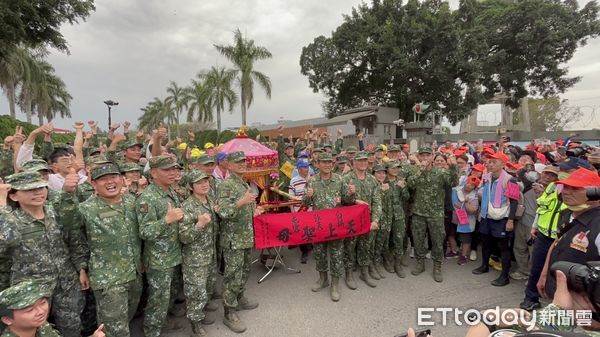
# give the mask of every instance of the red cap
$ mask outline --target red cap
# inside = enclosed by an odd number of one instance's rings
[[[477,172],[482,172],[482,174],[485,170],[485,166],[483,164],[479,163],[474,165],[473,164],[472,170],[479,171]]]
[[[506,163],[509,161],[509,157],[505,154],[502,152],[493,152],[486,155],[490,158],[497,159],[498,159],[505,163]]]
[[[495,152],[492,148],[488,147],[484,147],[483,149],[483,153],[487,155],[495,153]]]
[[[505,166],[509,169],[511,170],[515,170],[517,171],[522,169],[523,167],[524,166],[518,163],[507,162]]]
[[[600,186],[600,178],[597,173],[584,168],[580,168],[575,171],[571,173],[568,177],[562,180],[557,181],[556,184],[560,184],[580,188],[596,186]]]
[[[481,181],[480,179],[474,176],[469,176],[467,179],[467,184],[470,184],[476,187],[480,185]]]
[[[548,162],[548,161],[544,154],[539,152],[536,152],[536,156],[539,161],[544,164],[547,164]]]
[[[459,149],[455,150],[454,149],[453,154],[456,158],[457,157],[464,155],[466,152],[466,150],[462,148]]]

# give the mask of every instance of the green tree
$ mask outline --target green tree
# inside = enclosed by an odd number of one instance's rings
[[[185,101],[188,109],[187,114],[187,122],[191,122],[195,120],[203,122],[208,122],[213,120],[213,115],[208,100],[209,91],[205,82],[201,80],[192,80],[192,83],[190,87],[186,88],[185,93]]]
[[[232,89],[232,83],[235,78],[236,72],[233,70],[229,70],[222,67],[217,68],[213,66],[208,72],[198,75],[205,80],[207,95],[207,105],[215,109],[217,118],[217,132],[221,133],[221,112],[225,111],[225,105],[227,105],[230,112],[232,111],[235,104],[237,104],[237,95]]]
[[[147,131],[157,128],[161,124],[165,124],[168,130],[169,140],[171,135],[170,129],[171,125],[175,118],[174,111],[171,106],[166,101],[156,97],[154,99],[141,109],[143,113],[138,119],[138,127]]]
[[[270,100],[272,88],[270,78],[266,75],[258,71],[254,70],[254,64],[256,61],[268,59],[272,57],[271,52],[264,47],[260,46],[256,46],[254,40],[244,37],[239,29],[234,30],[234,45],[214,45],[217,50],[224,56],[232,62],[235,68],[236,76],[240,86],[240,98],[242,118],[242,124],[247,126],[247,110],[250,106],[253,100],[254,94],[254,81],[258,82],[259,86],[261,86]]]
[[[18,86],[26,79],[30,76],[30,66],[31,53],[25,48],[19,47],[13,49],[6,58],[0,60],[0,87],[5,92],[9,106],[9,111],[12,118],[16,118],[16,104],[18,91]]]
[[[180,135],[179,125],[180,121],[180,115],[182,111],[186,105],[185,94],[185,88],[179,86],[173,81],[171,81],[169,86],[167,90],[168,95],[165,102],[173,107],[175,115],[174,117],[176,125],[176,131],[178,138]]]
[[[33,108],[38,116],[39,125],[43,125],[45,117],[48,123],[58,115],[62,118],[71,117],[69,106],[73,97],[68,93],[65,82],[54,73],[54,69],[47,61],[40,62],[41,75],[36,87],[35,95],[33,101]]]
[[[528,103],[531,127],[532,131],[562,131],[571,125],[575,122],[579,121],[583,114],[581,110],[577,107],[568,106],[568,100],[561,100],[557,97],[552,97],[548,98],[529,98]]]
[[[22,44],[35,47],[49,46],[68,53],[67,43],[60,31],[60,27],[64,23],[73,24],[88,17],[95,8],[93,0],[10,0],[0,2],[0,60],[5,58],[18,46]]]
[[[300,60],[301,72],[308,77],[310,87],[316,92],[323,92],[327,97],[324,107],[329,116],[364,104],[376,104],[397,107],[405,120],[412,115],[411,109],[415,103],[426,102],[455,124],[474,108],[500,92],[508,96],[508,103],[515,108],[519,100],[531,93],[547,96],[563,92],[579,79],[566,77],[567,70],[564,65],[572,56],[577,47],[600,33],[596,2],[590,2],[580,11],[575,1],[531,0],[512,1],[496,0],[462,0],[457,11],[450,10],[447,2],[436,0],[408,0],[405,4],[400,0],[373,0],[369,5],[363,4],[353,9],[351,14],[344,17],[344,22],[328,37],[320,36],[302,50]]]

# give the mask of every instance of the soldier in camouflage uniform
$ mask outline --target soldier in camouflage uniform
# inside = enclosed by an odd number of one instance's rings
[[[381,203],[381,193],[379,183],[371,174],[367,172],[368,166],[368,153],[364,151],[360,151],[355,155],[354,162],[354,169],[343,177],[343,183],[348,186],[349,193],[354,194],[357,203],[365,203],[369,205],[371,214],[371,232],[356,237],[344,239],[344,261],[346,273],[346,285],[351,289],[356,289],[356,285],[354,281],[353,272],[357,262],[360,270],[360,274],[359,278],[365,282],[368,286],[375,287],[376,285],[370,277],[369,272],[369,268],[373,269],[372,249],[375,236],[374,231],[378,229],[378,223],[381,217],[382,208]]]
[[[82,263],[69,254],[69,248],[66,244],[70,230],[66,229],[63,224],[56,221],[56,216],[52,206],[46,204],[47,192],[47,183],[39,173],[27,171],[6,177],[6,183],[11,185],[13,192],[9,196],[12,201],[20,205],[26,205],[26,209],[19,206],[8,216],[3,216],[9,226],[13,226],[13,230],[17,231],[19,235],[13,236],[15,240],[0,245],[0,256],[8,256],[9,260],[3,260],[1,270],[10,270],[10,284],[13,285],[26,279],[37,278],[49,278],[56,282],[52,297],[52,316],[57,327],[63,336],[72,337],[79,337],[81,333],[81,324],[80,315],[83,309],[83,300],[79,278],[80,273],[85,274]]]
[[[203,336],[207,334],[201,324],[213,324],[214,320],[207,317],[203,311],[209,301],[214,289],[216,280],[215,228],[216,215],[214,209],[214,201],[208,197],[210,191],[209,176],[202,171],[192,170],[189,175],[189,184],[192,195],[183,203],[184,218],[179,227],[179,238],[182,244],[182,267],[184,286],[184,292],[187,299],[187,315],[192,324],[193,336]]]
[[[130,194],[135,197],[139,196],[148,183],[145,177],[141,176],[141,169],[138,163],[125,162],[118,165],[120,171],[125,181],[125,187]]]
[[[101,154],[98,154],[89,156],[85,159],[86,171],[88,178],[89,179],[77,186],[76,194],[79,202],[83,202],[94,194],[94,189],[91,183],[89,178],[91,174],[91,171],[95,165],[108,163],[109,162],[105,155]]]
[[[386,262],[390,265],[385,269],[393,271],[401,278],[405,278],[405,273],[402,264],[402,257],[404,253],[404,245],[406,232],[404,206],[409,197],[409,193],[406,185],[405,176],[408,175],[407,171],[402,172],[400,162],[396,160],[387,162],[388,171],[387,182],[390,188],[389,191],[388,219],[390,228],[390,237],[393,242],[393,250],[388,252]]]
[[[337,207],[343,204],[349,205],[355,203],[354,194],[350,194],[347,186],[343,184],[341,176],[332,172],[333,166],[333,159],[330,153],[323,153],[319,155],[317,164],[319,168],[319,174],[312,177],[308,182],[306,188],[306,193],[302,200],[303,204],[316,210],[328,209]],[[342,275],[344,268],[344,261],[343,240],[334,240],[329,242],[318,243],[314,245],[314,255],[316,263],[316,268],[319,273],[319,278],[311,290],[316,292],[329,286],[328,275],[329,270],[331,274],[331,281],[330,296],[332,301],[336,302],[340,300],[339,283],[339,279]]]
[[[373,247],[373,263],[374,267],[369,271],[371,277],[377,280],[385,278],[385,274],[383,270],[383,254],[385,253],[389,243],[390,227],[390,219],[393,215],[391,214],[392,210],[390,185],[388,184],[387,177],[387,167],[382,164],[375,164],[373,170],[373,174],[380,186],[382,206],[382,211],[379,223],[379,228],[376,232]]]
[[[239,151],[230,153],[227,158],[231,175],[217,186],[217,200],[218,212],[222,220],[220,228],[220,241],[224,257],[223,302],[225,314],[223,321],[233,332],[241,333],[247,329],[236,313],[236,310],[250,310],[258,307],[258,303],[252,302],[244,295],[246,283],[250,272],[251,260],[250,254],[254,243],[253,221],[256,205],[256,196],[252,193],[248,184],[243,180],[242,175],[246,168],[244,152]]]
[[[109,336],[129,337],[129,322],[133,317],[137,308],[142,289],[141,268],[141,241],[139,237],[137,218],[135,211],[135,198],[129,194],[121,194],[123,182],[118,166],[113,163],[97,164],[91,171],[92,184],[96,193],[83,203],[79,205],[79,211],[87,239],[90,255],[88,264],[90,281],[96,300],[98,321],[103,323]]]
[[[139,197],[136,206],[140,236],[144,243],[143,262],[147,270],[146,274],[149,286],[148,291],[149,296],[144,315],[144,333],[146,337],[159,337],[167,317],[167,312],[176,294],[177,270],[181,263],[181,249],[178,234],[178,224],[183,218],[183,212],[180,208],[180,201],[173,187],[179,172],[179,165],[174,157],[166,155],[152,157],[149,161],[150,171],[153,181],[142,193]]]
[[[433,157],[431,148],[421,147],[418,153],[420,169],[415,174],[408,177],[407,184],[413,193],[414,199],[412,222],[411,226],[415,247],[415,253],[417,262],[415,268],[411,273],[415,275],[421,274],[425,269],[424,263],[427,247],[427,229],[432,243],[433,277],[436,282],[443,282],[441,267],[443,256],[443,246],[445,237],[444,216],[444,199],[446,188],[453,185],[458,177],[456,165],[451,165],[449,171],[431,166]]]

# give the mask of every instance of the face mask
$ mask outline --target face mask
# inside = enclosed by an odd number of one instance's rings
[[[539,179],[539,174],[535,171],[528,171],[525,175],[525,177],[528,181],[533,182],[537,182]]]
[[[591,207],[587,204],[579,204],[581,205],[576,205],[570,206],[572,205],[567,205],[568,209],[574,212],[580,212],[585,210]]]

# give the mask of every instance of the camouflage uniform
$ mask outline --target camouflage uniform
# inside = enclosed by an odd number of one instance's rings
[[[94,195],[85,202],[79,205],[79,210],[83,223],[84,230],[87,235],[90,253],[89,266],[90,283],[95,295],[97,306],[98,321],[104,323],[106,334],[110,336],[129,336],[129,322],[133,317],[138,305],[142,289],[140,272],[141,268],[141,241],[139,237],[137,218],[135,211],[135,199],[126,193],[119,204],[109,204],[101,197]],[[107,174],[121,174],[115,164],[105,164],[92,170],[92,180]]]
[[[50,298],[52,294],[52,289],[55,285],[51,279],[42,278],[42,279],[27,280],[19,283],[5,290],[0,293],[0,312],[23,309],[33,305],[41,298]],[[57,331],[53,329],[51,325],[45,322],[37,329],[35,336],[38,337],[60,337],[61,335]],[[7,328],[0,336],[1,337],[18,337],[18,335],[14,333]]]
[[[346,186],[352,184],[356,186],[355,199],[364,201],[369,204],[371,216],[371,222],[379,222],[382,212],[381,192],[379,184],[375,178],[370,173],[366,172],[365,178],[361,180],[357,176],[354,170],[343,177],[343,184]],[[344,263],[346,271],[353,270],[357,262],[360,267],[368,266],[372,263],[375,232],[370,232],[357,237],[349,238],[344,239]],[[358,152],[356,159],[364,157],[365,153]]]
[[[312,188],[314,192],[312,197],[304,196],[303,201],[304,204],[316,210],[328,209],[338,207],[344,204],[354,204],[354,195],[348,195],[347,185],[344,184],[340,175],[333,173],[329,179],[324,179],[319,175],[313,176],[307,183],[306,189]],[[343,240],[334,240],[315,244],[313,253],[315,258],[317,271],[326,273],[330,269],[331,277],[341,277],[344,270],[344,260]],[[323,160],[332,159],[330,154],[322,154],[318,159]],[[330,268],[328,268],[328,255],[329,259]]]
[[[140,235],[144,242],[143,262],[147,270],[146,274],[149,286],[149,296],[144,317],[144,334],[148,337],[158,337],[166,320],[168,309],[176,294],[178,277],[178,267],[181,263],[181,249],[178,237],[178,223],[166,224],[165,219],[169,203],[174,207],[180,207],[180,201],[172,186],[166,191],[152,182],[142,193],[139,197],[136,206]],[[150,168],[166,168],[178,165],[171,157],[165,156],[151,157]]]
[[[15,209],[10,216],[4,217],[18,234],[14,236],[14,241],[0,245],[0,256],[6,256],[11,258],[1,261],[4,265],[0,269],[4,271],[10,270],[10,284],[13,285],[27,279],[36,278],[49,278],[56,282],[56,286],[52,295],[51,316],[62,335],[68,337],[79,337],[81,333],[81,324],[80,315],[83,309],[83,299],[79,282],[78,271],[81,266],[81,262],[75,260],[69,253],[69,248],[66,243],[70,231],[62,223],[58,223],[52,206],[47,204],[44,209],[45,217],[41,220],[35,219],[20,208]],[[38,172],[23,172],[7,177],[6,181],[11,184],[14,189],[27,190],[48,186]]]
[[[243,297],[251,266],[251,259],[250,255],[254,242],[253,219],[255,203],[251,203],[238,208],[236,204],[250,187],[240,176],[231,172],[231,176],[217,185],[217,197],[218,212],[222,220],[220,227],[220,243],[225,263],[223,285],[223,302],[225,307],[234,308],[238,306],[238,301]],[[235,152],[228,155],[228,160],[238,161],[245,156],[240,152]]]
[[[428,229],[432,244],[432,250],[431,255],[434,262],[441,263],[443,256],[443,245],[445,237],[444,216],[444,199],[446,187],[451,186],[457,178],[456,166],[452,166],[450,171],[434,167],[427,170],[419,170],[415,175],[410,175],[407,179],[407,183],[413,194],[414,204],[412,210],[412,231],[415,247],[415,255],[418,260],[424,260],[427,250],[427,239],[426,235]]]
[[[12,148],[7,149],[1,148],[0,149],[0,177],[5,177],[9,175],[14,173],[13,159],[14,155]]]
[[[388,220],[390,228],[390,236],[393,243],[393,250],[390,255],[397,259],[401,258],[404,253],[404,243],[406,235],[406,227],[404,206],[409,197],[408,187],[401,188],[396,185],[400,178],[405,178],[409,175],[408,171],[400,169],[402,170],[397,179],[388,179],[387,181],[390,186],[389,194],[388,215]],[[398,165],[398,162],[390,162],[390,165]]]
[[[187,315],[191,322],[198,324],[204,319],[203,309],[210,299],[214,289],[216,280],[215,228],[216,224],[216,216],[213,203],[209,198],[205,204],[192,195],[183,203],[184,218],[179,227],[179,238],[182,244],[182,267],[185,295],[187,299]],[[208,213],[211,217],[211,221],[202,229],[196,228],[197,214]],[[195,175],[190,177],[190,184],[209,177],[203,172],[194,171]]]

